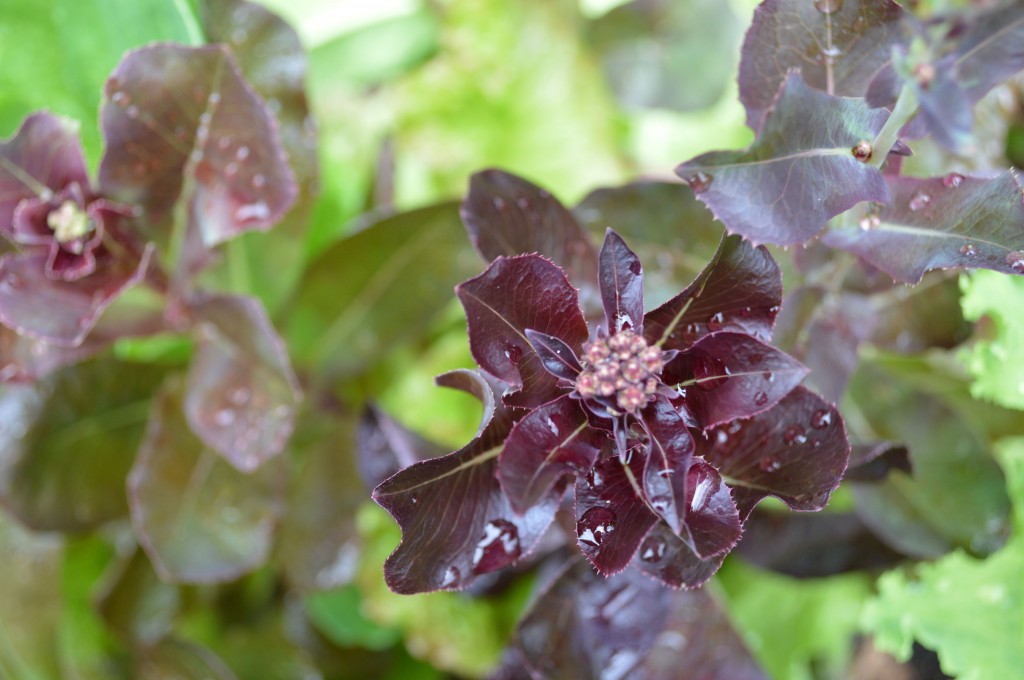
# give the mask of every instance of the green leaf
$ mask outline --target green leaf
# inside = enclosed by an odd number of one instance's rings
[[[975,321],[987,320],[988,332],[961,354],[974,378],[971,391],[975,397],[986,399],[1011,408],[1024,409],[1024,318],[1018,313],[1024,306],[1024,278],[983,271],[961,277],[963,293],[961,304],[966,318]]]
[[[1024,663],[1024,582],[1019,578],[1024,568],[1024,508],[1024,438],[1006,439],[996,451],[1007,475],[1010,493],[1016,502],[1015,536],[1003,549],[981,561],[958,551],[934,563],[921,565],[915,570],[895,570],[880,577],[878,595],[866,605],[863,615],[863,626],[874,634],[876,646],[902,659],[910,658],[914,639],[938,652],[944,672],[965,680],[1015,677]]]
[[[341,647],[356,646],[380,650],[389,647],[401,638],[398,629],[380,625],[365,616],[361,610],[362,597],[358,589],[352,585],[344,588],[313,594],[306,599],[306,611],[316,627],[333,642]]]
[[[25,524],[39,531],[86,531],[128,512],[123,484],[141,439],[149,411],[150,394],[164,376],[161,368],[101,359],[69,367],[34,386],[6,385],[0,391],[0,501]]]
[[[32,110],[44,108],[79,120],[87,157],[94,166],[100,155],[101,141],[97,122],[101,87],[126,50],[154,41],[170,41],[199,45],[203,38],[197,33],[195,19],[186,0],[0,0],[0,64],[0,137],[7,137],[21,118]]]
[[[726,592],[726,608],[732,620],[756,658],[773,678],[791,680],[810,680],[817,677],[841,677],[847,667],[851,650],[850,640],[856,632],[862,603],[871,593],[870,579],[860,573],[814,580],[800,580],[756,569],[736,560],[728,562],[719,574],[718,581]],[[820,673],[821,664],[826,670]]]

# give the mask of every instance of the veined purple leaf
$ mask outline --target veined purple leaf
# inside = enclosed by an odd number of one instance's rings
[[[1018,175],[1011,170],[995,178],[988,179],[951,174],[934,178],[888,177],[894,200],[875,216],[866,216],[868,229],[852,226],[828,232],[823,238],[826,244],[855,253],[899,281],[917,284],[927,270],[938,268],[985,268],[1012,274],[1024,274],[1024,204],[1021,199],[1022,188]]]
[[[722,239],[712,260],[689,286],[681,293],[645,316],[643,331],[648,342],[669,349],[684,350],[709,333],[725,330],[739,331],[765,342],[769,341],[782,297],[782,275],[775,260],[764,246],[755,247],[739,236],[727,236]]]
[[[796,72],[787,76],[758,139],[745,151],[722,151],[705,154],[680,165],[675,171],[724,224],[730,232],[739,233],[754,242],[768,242],[783,245],[805,242],[820,232],[828,220],[863,201],[889,203],[889,191],[879,170],[855,157],[854,149],[862,142],[874,140],[889,115],[885,110],[871,110],[862,100],[832,96],[809,87]]]
[[[107,250],[98,258],[97,271],[73,282],[46,277],[45,268],[47,254],[6,255],[0,258],[0,322],[21,334],[62,347],[77,347],[82,344],[103,313],[118,297],[145,277],[153,250],[150,245],[139,258]]]
[[[603,433],[589,426],[587,414],[578,400],[564,396],[531,411],[516,423],[505,442],[498,463],[498,477],[516,512],[523,512],[548,496],[551,488],[566,475],[582,475],[588,472],[609,440]]]
[[[643,277],[642,268],[639,258],[610,227],[606,232],[605,240],[599,255],[599,283],[609,336],[627,328],[637,332],[643,328]]]
[[[457,286],[456,292],[465,309],[469,328],[470,348],[475,360],[487,372],[521,390],[507,396],[508,404],[518,406],[539,406],[558,395],[557,379],[546,371],[524,332],[529,329],[557,337],[573,348],[579,348],[588,336],[587,326],[579,307],[577,292],[560,268],[539,255],[525,255],[514,257],[498,257],[484,273]]]
[[[5,326],[0,325],[0,383],[32,383],[45,377],[63,366],[81,361],[103,348],[88,340],[74,348],[60,347],[24,336]]]
[[[556,377],[573,383],[583,369],[571,347],[558,338],[535,331],[531,329],[526,329],[525,334],[545,369]]]
[[[581,551],[600,573],[606,576],[618,573],[626,568],[647,532],[659,519],[642,499],[643,457],[633,450],[628,465],[622,463],[617,456],[611,456],[597,462],[588,475],[580,477],[576,480],[575,497],[576,531]]]
[[[185,189],[190,215],[207,247],[229,240],[243,231],[269,229],[293,203],[298,188],[281,146],[277,126],[263,102],[242,76],[229,51],[222,45],[191,47],[157,43],[128,53],[106,83],[100,120],[107,147],[98,172],[102,191],[126,203],[139,205],[146,211],[142,223],[148,225],[147,235],[166,241],[165,225],[172,219],[171,211]]]
[[[184,380],[176,379],[169,382],[156,397],[146,433],[127,481],[128,499],[135,533],[161,578],[171,582],[204,583],[232,580],[264,563],[269,555],[274,527],[282,511],[283,469],[273,463],[249,474],[241,473],[192,434],[183,414]]]
[[[305,233],[315,196],[319,189],[319,172],[317,152],[317,130],[310,112],[306,94],[307,55],[295,30],[277,15],[257,3],[240,0],[220,0],[201,3],[199,8],[207,42],[228,44],[245,78],[265,101],[267,110],[278,122],[281,141],[289,163],[296,176],[298,194],[292,207],[269,233],[244,237],[228,258],[246,257],[250,270],[258,272],[272,267],[275,275],[271,277],[251,277],[249,290],[264,301],[272,315],[302,274],[302,266],[306,253]],[[210,275],[227,277],[230,267],[208,269]]]
[[[359,472],[365,486],[371,490],[402,469],[421,461],[445,455],[448,451],[440,446],[407,429],[380,409],[371,406],[364,413],[359,423],[356,440],[357,462]]]
[[[189,424],[205,445],[216,450],[241,472],[251,472],[282,451],[292,432],[301,393],[284,345],[274,330],[261,303],[254,298],[226,295],[204,295],[189,305],[197,321],[197,348],[190,368],[184,407]]]
[[[507,430],[511,428],[513,423],[512,415],[504,407],[499,397],[508,390],[508,384],[479,371],[466,369],[455,369],[434,377],[436,385],[459,390],[477,398],[482,405],[481,421],[476,434],[480,437],[493,422],[496,427],[501,427]]]
[[[769,409],[798,385],[807,374],[808,369],[787,354],[741,333],[721,332],[706,336],[667,365],[662,374],[665,383],[685,392],[681,394],[685,403],[705,429],[740,418],[745,418]]]
[[[385,581],[393,591],[404,594],[468,587],[478,576],[513,564],[531,551],[551,523],[564,489],[556,488],[541,502],[522,515],[516,513],[496,477],[498,454],[513,425],[512,416],[492,393],[489,400],[493,407],[485,406],[483,431],[463,449],[443,457],[420,462],[402,470],[374,489],[373,499],[390,513],[402,528],[403,540],[384,564]],[[447,384],[473,389],[468,375],[460,375]]]
[[[0,233],[10,236],[14,211],[22,200],[46,197],[59,192],[74,182],[87,192],[89,186],[88,174],[79,139],[77,124],[44,111],[32,114],[25,119],[15,134],[5,142],[0,142]]]
[[[717,602],[707,591],[670,592],[635,569],[606,579],[593,573],[583,562],[568,565],[538,597],[519,625],[515,641],[521,657],[534,678],[558,678],[562,680],[620,679],[641,680],[676,680],[681,677],[738,680],[766,680],[766,676],[760,671]]]
[[[741,518],[746,518],[755,505],[768,495],[777,496],[794,510],[811,511],[823,509],[833,490],[838,487],[847,466],[850,449],[843,422],[834,406],[802,387],[796,387],[772,409],[747,421],[737,421],[708,432],[707,442],[698,442],[698,452],[719,471],[732,487]]]
[[[1007,5],[984,14],[970,25],[967,31],[957,39],[954,66],[958,81],[972,103],[978,101],[991,89],[1024,68],[1024,8],[1018,3],[1008,3]]]
[[[808,85],[818,90],[842,97],[863,97],[876,71],[890,60],[893,47],[906,41],[903,23],[907,13],[893,0],[846,0],[829,12],[820,11],[814,3],[803,0],[766,0],[755,10],[753,22],[744,41],[739,71],[739,96],[747,111],[747,123],[755,132],[761,129],[766,113],[771,109],[780,86],[791,69],[799,69]]]
[[[698,588],[704,584],[718,571],[725,559],[727,551],[707,558],[700,558],[685,540],[675,535],[666,524],[659,523],[649,532],[640,545],[634,561],[636,568],[658,579],[671,588]]]
[[[665,396],[658,396],[642,412],[641,421],[649,436],[646,459],[642,475],[642,489],[648,503],[668,524],[676,535],[684,535],[687,514],[688,483],[689,471],[695,446],[693,439],[683,419]]]
[[[918,120],[913,120],[900,132],[909,137],[921,136],[915,129],[922,127],[938,142],[952,150],[961,150],[966,149],[971,140],[971,130],[973,123],[973,104],[957,81],[954,75],[954,60],[951,55],[935,62],[933,67],[935,74],[927,86],[912,79],[910,84],[916,92],[918,103]]]
[[[35,385],[0,385],[0,504],[22,523],[36,531],[85,532],[128,513],[123,484],[142,438],[149,411],[150,395],[162,379],[165,371],[150,365],[136,365],[101,358],[64,369]]]
[[[546,256],[566,270],[571,280],[578,283],[586,291],[592,292],[597,280],[597,254],[589,235],[580,225],[572,213],[547,191],[515,175],[496,169],[489,169],[474,174],[460,212],[474,246],[488,263],[498,257],[535,253]]]

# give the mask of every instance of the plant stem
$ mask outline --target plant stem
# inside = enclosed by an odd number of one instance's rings
[[[897,140],[899,132],[905,124],[911,120],[918,110],[918,99],[913,88],[904,84],[890,116],[872,143],[873,156],[870,164],[880,168],[887,158],[889,152]]]

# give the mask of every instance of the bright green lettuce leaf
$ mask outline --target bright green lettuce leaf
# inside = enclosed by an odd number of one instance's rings
[[[716,579],[726,592],[725,606],[734,624],[758,661],[771,676],[779,680],[810,680],[817,677],[839,677],[848,664],[852,649],[850,641],[857,630],[862,603],[870,594],[870,578],[860,573],[817,579],[801,580],[757,569],[737,560],[729,560]],[[827,671],[820,674],[815,670],[823,668]]]
[[[973,395],[1012,408],[1024,409],[1024,319],[1019,312],[1024,306],[1024,278],[986,271],[979,271],[961,277],[963,313],[968,320],[977,321],[987,318],[991,325],[989,331],[962,354],[974,379],[971,389]]]
[[[380,625],[401,629],[408,650],[413,656],[427,660],[438,668],[471,677],[482,677],[497,664],[500,655],[510,639],[515,624],[524,609],[531,587],[530,579],[521,579],[498,595],[485,598],[472,598],[456,592],[440,592],[411,596],[393,594],[384,583],[380,566],[399,542],[400,530],[380,507],[368,504],[361,509],[357,521],[365,543],[356,583],[363,594],[363,612]]]
[[[1003,549],[983,560],[972,558],[959,551],[930,564],[922,564],[914,570],[895,570],[880,577],[878,595],[866,605],[863,616],[863,627],[874,634],[876,646],[902,659],[910,658],[914,639],[937,651],[944,671],[962,680],[1018,677],[1024,661],[1024,550],[1024,438],[1003,440],[997,451],[997,456],[1005,470],[1009,492],[1015,502],[1014,535]]]
[[[21,118],[33,110],[44,108],[79,120],[87,159],[94,165],[100,156],[101,142],[98,125],[98,113],[102,85],[125,51],[153,41],[170,41],[193,45],[203,43],[192,8],[188,0],[0,0],[0,65],[0,138],[13,132]]]

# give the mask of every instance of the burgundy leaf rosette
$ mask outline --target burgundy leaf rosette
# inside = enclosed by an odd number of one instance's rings
[[[488,424],[476,441],[457,453],[409,466],[382,483],[373,495],[403,525],[403,542],[384,567],[390,587],[402,592],[466,586],[470,576],[506,566],[526,555],[551,521],[568,486],[574,491],[576,539],[581,550],[599,572],[609,576],[633,564],[673,587],[697,587],[709,579],[741,536],[743,522],[760,499],[773,494],[798,510],[820,510],[840,480],[850,453],[844,428],[835,407],[799,385],[808,369],[768,343],[781,298],[781,274],[770,253],[735,236],[724,237],[712,261],[684,291],[650,312],[644,311],[642,266],[635,252],[610,228],[597,255],[574,220],[564,209],[540,228],[531,206],[554,201],[547,192],[510,175],[490,170],[475,177],[462,213],[475,243],[525,243],[524,231],[544,234],[546,248],[562,234],[561,251],[588,254],[597,261],[592,269],[584,256],[574,269],[597,271],[596,287],[605,315],[599,324],[589,324],[567,272],[543,254],[495,254],[493,248],[480,248],[492,261],[484,272],[455,289],[466,311],[471,352],[489,385],[501,387],[490,409],[507,423],[498,433]],[[481,205],[489,192],[495,205],[521,214],[489,221]],[[499,560],[473,561],[495,543],[509,547]],[[433,526],[429,542],[417,535]]]

